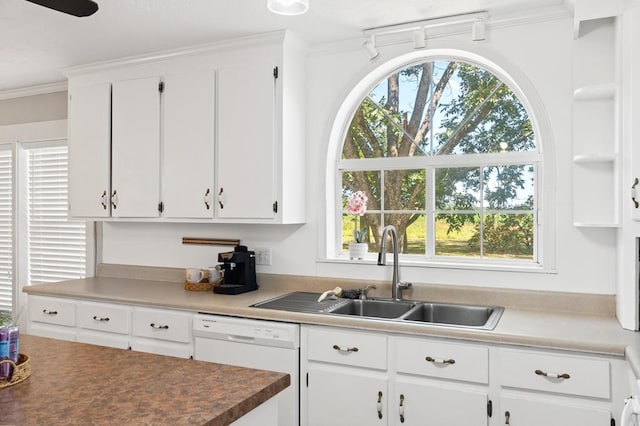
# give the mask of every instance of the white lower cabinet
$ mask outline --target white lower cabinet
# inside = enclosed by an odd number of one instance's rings
[[[450,343],[429,339],[406,338],[389,336],[390,370],[395,372],[393,402],[390,406],[391,425],[418,425],[431,424],[436,425],[487,426],[489,419],[488,415],[489,351],[487,347],[471,344]]]
[[[72,300],[61,299],[48,297],[30,296],[28,301],[29,317],[28,333],[34,335],[44,337],[49,337],[63,340],[76,341],[76,329],[75,302]]]
[[[132,316],[132,334],[130,345],[132,350],[185,358],[193,358],[193,336],[192,329],[193,313],[173,311],[162,309],[133,307]]]
[[[614,361],[599,357],[590,357],[546,351],[499,348],[496,359],[500,378],[500,424],[507,424],[515,426],[564,426],[569,425],[592,426],[608,426],[612,424],[612,390],[617,392],[619,386],[614,378],[617,370]]]
[[[301,326],[301,334],[301,389],[301,424],[319,426],[330,424],[338,426],[365,425],[386,425],[388,421],[387,411],[388,403],[387,346],[387,339],[385,335],[324,327]]]
[[[315,426],[325,426],[329,424],[336,426],[371,425],[388,425],[387,405],[388,407],[387,377],[385,372],[370,371],[351,367],[347,368],[330,365],[311,365],[308,370],[307,407],[307,424]]]
[[[416,425],[487,426],[488,383],[488,349],[481,346],[445,343],[423,339],[401,338],[384,334],[322,327],[302,326],[301,373],[308,384],[301,389],[302,425]]]
[[[393,401],[390,401],[390,424],[411,426],[416,425],[487,426],[489,419],[487,413],[488,396],[486,391],[468,389],[447,383],[432,381],[417,380],[413,378],[397,377],[395,381],[395,389]]]
[[[440,338],[428,338],[341,328],[303,325],[301,329],[301,424],[310,426],[323,425],[376,425],[493,426],[502,425],[525,426],[611,426],[627,392],[624,379],[625,361],[621,358],[549,350],[525,349],[496,344],[487,344]]]
[[[553,398],[545,400],[535,399],[536,395],[505,396],[501,397],[501,411],[498,424],[517,426],[568,426],[572,425],[581,426],[611,426],[611,414],[608,410],[589,407],[589,401],[584,401],[582,406],[559,401]]]
[[[166,309],[148,308],[113,303],[103,303],[30,295],[28,300],[29,310],[28,334],[40,336],[131,350],[192,359],[194,350],[192,327],[193,313]]]
[[[121,305],[87,302],[78,302],[76,307],[78,331],[77,332],[77,340],[80,342],[125,349],[129,349],[129,337],[131,316],[129,307]]]

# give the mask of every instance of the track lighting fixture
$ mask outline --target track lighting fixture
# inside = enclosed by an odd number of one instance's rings
[[[387,26],[365,29],[363,32],[364,37],[371,39],[364,42],[363,46],[368,56],[371,60],[375,59],[379,54],[376,44],[376,40],[382,39],[385,44],[396,43],[400,40],[404,41],[410,33],[414,49],[421,49],[426,47],[426,29],[435,30],[447,27],[459,27],[465,24],[471,24],[471,37],[473,41],[480,41],[486,39],[486,21],[489,16],[487,11],[478,11],[464,14],[445,16],[418,21],[409,22]]]
[[[472,27],[472,41],[481,41],[486,39],[486,28],[484,20],[477,20],[473,22]]]
[[[372,60],[376,59],[379,55],[379,51],[375,45],[375,38],[372,36],[370,40],[366,40],[363,44],[363,46],[365,50],[365,52],[370,60]]]

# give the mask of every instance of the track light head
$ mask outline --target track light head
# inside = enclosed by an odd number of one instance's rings
[[[367,40],[363,43],[363,47],[369,59],[372,60],[376,59],[379,55],[379,51],[376,47],[373,40]]]
[[[472,29],[472,41],[481,41],[486,39],[486,28],[485,21],[483,20],[477,20],[473,22]]]

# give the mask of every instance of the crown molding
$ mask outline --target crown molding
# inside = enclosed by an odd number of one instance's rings
[[[215,53],[224,50],[249,46],[252,47],[284,41],[285,37],[291,37],[289,33],[284,30],[280,30],[272,32],[246,36],[227,40],[219,41],[174,49],[164,50],[110,60],[64,68],[60,70],[66,77],[70,77],[87,73],[101,71],[124,66],[132,65],[136,65],[161,61],[174,58]]]
[[[0,101],[5,100],[33,96],[67,91],[67,81],[60,81],[58,82],[43,84],[19,88],[0,91]]]

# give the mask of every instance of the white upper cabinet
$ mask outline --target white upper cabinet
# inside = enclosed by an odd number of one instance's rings
[[[112,187],[111,196],[112,216],[128,218],[139,217],[153,217],[159,215],[160,161],[160,79],[156,77],[113,82],[112,90]]]
[[[169,218],[205,218],[212,219],[215,209],[213,202],[214,185],[215,101],[215,71],[171,75],[164,78],[164,107],[163,114],[164,136],[163,147],[162,188],[163,216]]]
[[[263,58],[254,64],[219,69],[219,87],[218,102],[219,108],[218,179],[217,198],[219,218],[251,218],[270,219],[275,216],[276,209],[274,205],[276,201],[274,164],[275,158],[274,146],[275,102],[275,93],[277,81],[275,74],[276,65],[274,59]]]
[[[66,70],[71,94],[76,97],[74,88],[97,87],[111,88],[111,103],[95,94],[84,106],[70,102],[69,126],[72,139],[83,140],[92,135],[96,149],[71,143],[71,215],[118,220],[133,220],[284,224],[305,222],[305,92],[306,59],[303,44],[285,32],[264,35],[162,54],[103,64],[88,65]],[[111,187],[95,189],[88,187],[99,169]],[[99,204],[91,210],[79,210],[80,206],[91,206],[96,196]],[[164,92],[157,90],[161,81],[164,86]]]
[[[70,88],[69,99],[68,143],[69,147],[69,186],[68,190],[69,214],[75,217],[91,217],[102,218],[110,216],[110,140],[111,118],[111,85],[107,83],[74,88]]]

